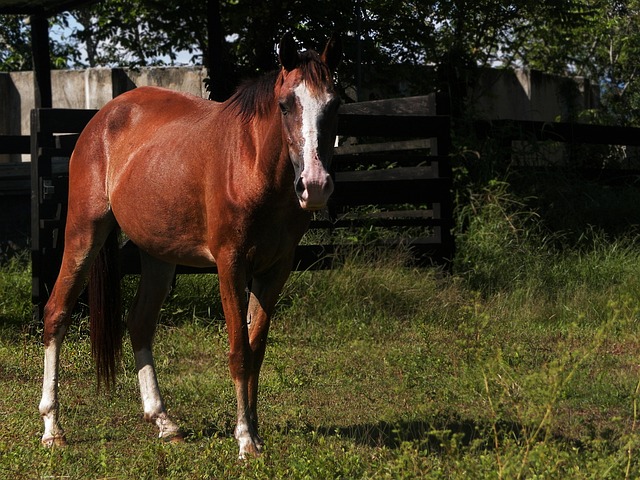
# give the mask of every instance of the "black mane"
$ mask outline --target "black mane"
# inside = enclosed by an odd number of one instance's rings
[[[272,71],[258,78],[246,80],[239,86],[235,92],[226,103],[226,108],[230,108],[246,122],[256,115],[263,116],[268,114],[274,103],[274,90],[275,84],[280,74],[280,71]]]
[[[230,108],[246,122],[257,116],[266,116],[275,105],[275,86],[277,81],[282,81],[281,71],[276,70],[257,78],[244,81],[226,103],[224,108]],[[321,60],[317,52],[309,50],[299,55],[299,62],[296,68],[301,70],[304,81],[308,83],[311,89],[315,90],[321,85],[332,82],[332,75],[329,69]]]

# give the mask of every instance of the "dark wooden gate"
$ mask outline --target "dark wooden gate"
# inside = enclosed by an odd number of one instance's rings
[[[36,109],[31,112],[31,240],[32,262],[32,300],[39,308],[37,314],[41,315],[44,302],[48,297],[57,276],[61,261],[68,199],[68,161],[80,132],[98,110],[56,109]]]
[[[419,264],[448,262],[454,255],[451,172],[448,156],[450,145],[450,125],[448,117],[433,117],[423,113],[386,111],[382,113],[358,103],[356,108],[347,106],[340,112],[338,135],[356,140],[356,144],[337,148],[334,163],[335,191],[330,204],[328,215],[318,217],[313,221],[310,232],[297,250],[295,268],[299,270],[331,268],[344,245],[348,245],[358,233],[377,231],[370,242],[381,247],[402,243],[407,244]],[[62,254],[68,190],[68,161],[80,131],[97,111],[95,110],[40,109],[32,111],[32,232],[33,300],[39,316],[57,276]],[[122,274],[139,273],[139,259],[134,245],[128,244],[122,248]],[[215,268],[205,269],[178,267],[177,274],[215,272]]]

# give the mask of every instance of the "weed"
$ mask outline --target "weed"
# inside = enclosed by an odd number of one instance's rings
[[[84,317],[77,315],[67,337],[61,358],[61,414],[70,444],[66,449],[42,450],[38,441],[41,426],[37,411],[42,370],[42,348],[31,318],[28,291],[30,274],[27,261],[19,258],[0,267],[0,410],[4,428],[0,432],[0,477],[33,478],[635,478],[640,474],[638,420],[638,345],[640,284],[637,274],[640,252],[634,236],[614,239],[594,229],[570,247],[544,229],[537,216],[497,181],[476,197],[466,213],[465,230],[459,239],[459,257],[452,275],[407,266],[405,251],[383,256],[359,247],[344,257],[343,265],[331,271],[297,272],[290,277],[274,316],[261,383],[259,411],[266,450],[262,458],[239,464],[233,436],[235,397],[227,366],[227,339],[214,275],[180,276],[161,316],[155,346],[159,380],[167,406],[189,434],[183,446],[159,443],[152,428],[142,421],[131,349],[127,344],[116,389],[109,395],[96,395]],[[133,296],[136,278],[125,279],[127,296]]]

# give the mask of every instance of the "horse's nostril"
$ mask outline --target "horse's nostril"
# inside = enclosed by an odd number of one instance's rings
[[[300,196],[304,193],[306,187],[301,176],[296,180],[295,185],[295,190],[299,197]]]

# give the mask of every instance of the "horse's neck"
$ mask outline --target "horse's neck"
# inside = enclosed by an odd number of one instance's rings
[[[255,151],[254,168],[264,176],[271,182],[271,188],[282,185],[290,189],[293,178],[293,168],[289,159],[288,148],[282,138],[282,129],[280,113],[276,111],[269,118],[259,119],[253,129],[252,141]]]

